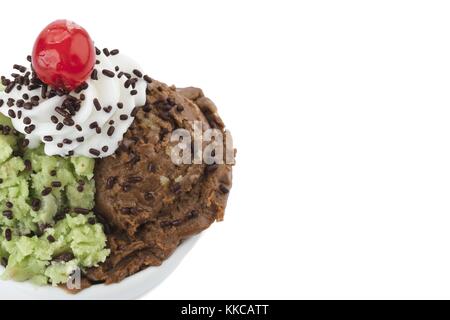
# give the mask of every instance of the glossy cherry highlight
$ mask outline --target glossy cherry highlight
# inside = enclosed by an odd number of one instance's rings
[[[92,40],[86,30],[72,21],[64,20],[56,20],[42,30],[35,42],[32,55],[32,65],[34,70],[41,81],[53,87],[70,91],[82,84],[90,75],[94,67],[96,58],[94,45]]]

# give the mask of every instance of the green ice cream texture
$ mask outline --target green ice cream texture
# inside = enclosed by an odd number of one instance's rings
[[[5,135],[0,129],[0,260],[6,267],[1,277],[3,280],[30,281],[39,285],[51,284],[54,286],[66,283],[75,270],[94,267],[105,261],[110,252],[106,247],[106,237],[102,225],[96,221],[92,210],[94,206],[95,183],[93,178],[94,158],[46,156],[42,146],[35,149],[25,149],[22,155],[17,155],[20,136],[10,133]],[[9,119],[0,113],[0,128],[6,126],[13,128]],[[75,213],[75,208],[87,209],[88,213]],[[47,195],[41,191],[51,186],[51,192]],[[36,202],[41,204],[36,207]]]

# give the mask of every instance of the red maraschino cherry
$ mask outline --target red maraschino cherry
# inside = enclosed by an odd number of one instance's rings
[[[96,59],[94,44],[86,30],[72,21],[64,20],[57,20],[48,25],[39,35],[34,45],[32,56],[32,65],[39,79],[45,83],[53,87],[68,90],[73,90],[83,83],[90,75],[94,67]]]

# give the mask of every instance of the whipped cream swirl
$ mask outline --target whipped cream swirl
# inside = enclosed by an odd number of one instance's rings
[[[98,62],[95,66],[94,76],[86,81],[87,86],[80,93],[76,90],[61,96],[46,97],[42,98],[42,88],[35,88],[28,86],[15,86],[7,92],[0,92],[0,112],[11,119],[15,129],[24,134],[29,143],[29,148],[36,148],[40,143],[44,143],[45,153],[50,156],[55,155],[65,156],[70,155],[76,155],[94,158],[100,158],[108,156],[114,153],[127,130],[133,121],[133,111],[135,107],[143,106],[146,102],[146,94],[147,82],[143,78],[138,64],[131,59],[121,54],[110,55],[106,56],[104,52],[98,52],[97,57]],[[77,110],[67,117],[67,111],[60,109],[71,96],[78,105]],[[24,97],[30,99],[39,97],[39,103],[31,108],[23,108],[27,101]]]

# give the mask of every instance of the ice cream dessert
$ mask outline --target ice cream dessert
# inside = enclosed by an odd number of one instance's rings
[[[5,269],[2,278],[21,281],[30,280],[38,284],[63,285],[73,278],[76,271],[81,274],[83,288],[98,283],[117,282],[148,267],[162,264],[183,240],[206,229],[216,220],[222,221],[231,185],[231,171],[235,154],[230,155],[212,150],[213,162],[174,162],[172,150],[179,143],[172,135],[181,129],[195,136],[194,123],[201,125],[200,133],[213,129],[216,135],[213,141],[230,137],[211,100],[205,97],[200,89],[193,88],[177,89],[152,79],[142,71],[138,64],[117,50],[97,49],[84,29],[72,22],[61,20],[52,23],[41,32],[28,59],[30,67],[15,65],[11,77],[1,77],[3,90],[0,94],[0,206],[3,214],[0,218],[0,259]],[[189,156],[193,158],[208,144],[204,142]],[[231,138],[225,144],[230,150]]]

